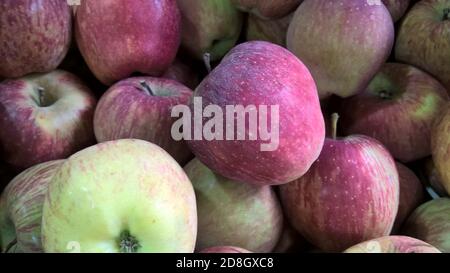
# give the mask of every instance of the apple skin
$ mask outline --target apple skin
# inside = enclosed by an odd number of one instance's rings
[[[305,251],[309,245],[307,241],[293,228],[287,220],[285,220],[283,225],[283,229],[280,238],[272,252],[275,253],[297,253]]]
[[[16,170],[23,170],[36,164],[52,160],[63,159],[80,150],[95,143],[93,128],[92,124],[96,101],[92,93],[79,78],[72,74],[61,70],[56,70],[46,74],[34,74],[13,80],[6,80],[0,83],[0,125],[0,149],[2,158]],[[39,104],[39,87],[44,88],[43,104]]]
[[[450,93],[450,19],[444,20],[444,10],[450,8],[450,0],[424,0],[417,3],[410,9],[402,21],[398,32],[395,51],[395,56],[396,60],[413,65],[426,71],[437,78],[447,89]]]
[[[437,118],[432,131],[431,142],[432,140],[432,152],[433,160],[439,176],[441,179],[442,185],[450,196],[450,160],[449,156],[450,146],[450,102],[445,107],[440,116]]]
[[[209,52],[212,61],[220,60],[236,43],[240,34],[243,22],[243,14],[234,7],[229,0],[176,0],[180,9],[182,17],[182,40],[181,44],[183,49],[188,52],[191,56],[201,61],[204,54]]]
[[[409,162],[423,158],[431,154],[431,132],[433,123],[449,100],[446,90],[440,83],[428,74],[409,65],[394,63],[386,63],[364,91],[356,96],[343,100],[341,107],[342,127],[344,134],[363,134],[377,139],[385,145],[395,158],[403,162]]]
[[[286,15],[294,11],[300,4],[304,0],[231,0],[234,5],[241,10],[247,12],[251,13],[251,15],[255,15],[262,19],[277,19]]]
[[[424,188],[421,182],[414,172],[407,167],[397,162],[396,165],[399,176],[400,193],[398,213],[397,214],[393,229],[391,230],[395,233],[400,230],[400,228],[411,213],[425,201],[425,195]]]
[[[286,16],[279,19],[267,20],[262,19],[250,13],[247,19],[246,40],[249,41],[256,41],[254,40],[267,41],[285,47],[286,43],[287,30],[292,19],[294,12]]]
[[[204,249],[198,253],[231,253],[229,254],[236,253],[252,253],[252,252],[242,248],[231,246],[214,246],[216,247],[211,247]]]
[[[306,174],[296,181],[281,186],[280,191],[282,204],[287,218],[296,230],[300,232],[309,242],[325,251],[340,252],[353,245],[371,239],[389,235],[393,226],[399,204],[399,188],[398,173],[393,159],[387,150],[377,141],[365,136],[350,136],[343,139],[326,139],[321,155]]]
[[[175,61],[164,73],[161,77],[174,80],[178,82],[183,84],[193,90],[196,88],[199,83],[199,75],[189,66],[178,60],[175,60]]]
[[[434,191],[441,197],[447,197],[448,195],[444,187],[443,186],[442,179],[439,174],[434,163],[432,158],[428,158],[424,163],[423,169],[428,180],[429,184]]]
[[[438,249],[427,243],[417,239],[405,236],[386,236],[380,238],[360,243],[344,251],[344,253],[442,253]]]
[[[96,138],[98,142],[103,142],[120,139],[140,139],[148,141],[158,145],[164,149],[182,165],[188,162],[193,157],[192,154],[184,141],[175,141],[171,135],[171,128],[175,119],[171,117],[171,111],[172,107],[180,104],[188,105],[193,94],[192,90],[173,80],[161,78],[147,77],[134,77],[119,82],[113,85],[100,99],[96,108],[94,118],[94,130]],[[146,92],[139,82],[145,81],[152,91],[153,95]]]
[[[102,83],[109,86],[118,81],[124,79],[137,72],[152,76],[159,76],[164,73],[174,60],[180,43],[181,21],[179,10],[175,0],[161,0],[157,1],[135,0],[121,1],[99,0],[83,0],[77,10],[75,28],[77,44],[86,62],[91,70]]]
[[[422,205],[414,211],[403,226],[402,233],[409,236],[422,240],[434,246],[444,253],[450,253],[450,198],[440,198],[428,202]]]
[[[264,41],[254,41],[241,44],[232,49],[217,67],[202,81],[193,95],[201,97],[204,105],[213,104],[218,105],[223,109],[225,122],[226,105],[253,105],[257,107],[261,105],[279,105],[279,125],[279,146],[273,151],[261,151],[261,144],[265,142],[259,138],[255,141],[245,140],[224,141],[218,140],[187,140],[189,146],[195,155],[206,165],[214,171],[231,179],[261,185],[272,185],[286,183],[296,179],[304,174],[319,155],[322,147],[325,135],[325,127],[315,84],[313,78],[303,63],[287,50],[279,46]],[[273,118],[268,110],[268,121]],[[248,135],[248,123],[244,134]]]
[[[198,220],[198,233],[196,249],[200,250],[219,245],[233,245],[247,249],[253,252],[264,253],[271,252],[279,240],[283,225],[283,217],[281,207],[274,191],[270,186],[257,186],[228,179],[213,172],[197,159],[194,159],[183,168],[193,184],[197,198]]]
[[[410,3],[410,0],[382,0],[382,1],[385,5],[389,11],[392,17],[394,22],[397,22],[405,13]]]
[[[385,6],[381,2],[368,5],[369,1],[353,0],[330,1],[326,0],[305,0],[296,11],[288,30],[287,39],[287,48],[300,58],[310,70],[317,84],[321,100],[334,94],[343,97],[348,97],[361,92],[375,75],[389,56],[394,43],[394,27],[391,16]]]
[[[39,253],[43,252],[41,241],[41,231],[42,209],[50,180],[65,160],[57,160],[43,163],[34,166],[21,173],[12,180],[2,194],[0,202],[0,231],[1,235],[0,240],[1,252],[5,252],[6,248],[12,242],[16,239],[17,241],[14,247],[14,252],[35,253]]]
[[[128,233],[127,240],[130,244],[135,239],[140,247],[129,247],[128,252],[193,252],[197,233],[197,215],[195,195],[192,185],[183,170],[169,154],[156,145],[142,140],[125,139],[97,144],[75,154],[66,160],[52,179],[44,202],[42,226],[42,241],[45,252],[67,252],[71,242],[79,242],[79,252],[127,252],[125,248],[121,248],[119,243],[123,234]]]
[[[0,57],[1,61],[0,72],[0,78],[16,78],[24,76],[31,73],[41,73],[48,72],[55,69],[62,61],[68,50],[71,42],[72,32],[72,17],[71,10],[66,1],[54,0],[39,1],[33,0],[2,0],[0,3],[0,23],[1,27],[0,36],[1,45],[0,50]]]

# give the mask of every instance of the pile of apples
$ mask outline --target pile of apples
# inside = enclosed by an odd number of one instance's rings
[[[1,0],[0,5],[0,127],[0,247],[2,252],[243,252],[383,252],[387,253],[450,252],[450,0],[126,0]],[[203,105],[216,105],[225,110],[227,105],[278,105],[279,131],[276,149],[260,150],[267,139],[222,140],[218,139],[174,139],[172,129],[176,120],[171,111],[176,106],[193,107],[194,98],[201,98]]]

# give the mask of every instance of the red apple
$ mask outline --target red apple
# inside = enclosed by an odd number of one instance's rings
[[[310,70],[317,84],[320,97],[325,98],[333,94],[343,97],[348,97],[356,94],[364,89],[390,55],[394,40],[394,28],[391,16],[385,6],[379,1],[347,0],[332,1],[326,0],[305,0],[296,11],[288,30],[287,41],[287,47],[302,60]]]
[[[249,12],[261,18],[266,19],[274,19],[282,17],[294,11],[303,0],[231,0],[234,5],[243,11]]]
[[[279,240],[272,252],[275,253],[294,253],[304,251],[307,247],[309,245],[305,239],[286,221],[285,221],[283,225],[283,229]]]
[[[271,42],[286,47],[286,42],[287,30],[292,19],[294,12],[279,19],[275,19],[269,20],[262,19],[255,15],[251,14],[249,15],[247,20],[246,39],[248,41],[252,41],[259,40]]]
[[[399,207],[399,188],[398,173],[393,158],[389,153],[377,140],[364,136],[351,136],[341,139],[326,139],[321,155],[306,174],[297,180],[280,187],[281,199],[286,215],[295,229],[314,245],[325,251],[342,251],[351,246],[364,241],[390,234]]]
[[[410,1],[411,0],[382,0],[382,1],[385,5],[389,11],[394,21],[395,22],[399,20],[405,13],[409,5]]]
[[[89,67],[99,80],[106,85],[110,85],[119,80],[124,79],[137,72],[157,77],[165,72],[175,58],[180,42],[180,14],[175,0],[160,0],[156,1],[136,0],[119,1],[101,0],[83,0],[77,10],[75,27],[77,44]]]
[[[185,85],[193,90],[196,88],[199,82],[199,77],[197,73],[189,66],[178,60],[176,60],[166,71],[162,76],[164,78],[175,80]]]
[[[383,143],[395,158],[403,162],[408,162],[423,158],[431,154],[431,129],[434,121],[449,99],[445,89],[439,82],[429,75],[412,66],[396,63],[386,63],[381,70],[362,93],[353,97],[343,100],[340,113],[342,117],[342,128],[345,134],[362,134],[373,137]]]
[[[243,181],[259,185],[270,185],[287,183],[303,175],[319,155],[323,144],[325,133],[324,122],[314,81],[307,68],[291,53],[282,47],[266,42],[256,41],[241,44],[231,50],[218,66],[207,76],[197,88],[194,99],[201,99],[204,106],[212,104],[219,106],[223,113],[221,117],[227,124],[224,131],[235,137],[225,141],[215,138],[210,141],[204,138],[189,140],[188,144],[196,156],[205,164],[214,171],[233,180]],[[241,106],[251,110],[246,113],[245,126],[237,127],[232,120],[225,118],[228,107]],[[267,141],[263,140],[260,125],[258,133],[249,123],[250,112],[256,116],[266,118],[267,131],[272,132]],[[197,122],[194,116],[193,121],[194,126],[199,126],[202,121]],[[190,108],[196,108],[195,102]]]
[[[194,159],[185,166],[184,170],[193,184],[197,199],[198,221],[198,231],[196,247],[199,250],[219,245],[230,245],[242,247],[251,251],[264,253],[272,251],[279,240],[283,224],[283,217],[280,205],[275,193],[271,187],[267,186],[261,187],[228,179],[211,171],[197,159]]]
[[[1,44],[0,49],[0,78],[14,78],[21,77],[27,74],[39,72],[48,72],[54,69],[60,64],[67,52],[71,43],[72,29],[72,18],[71,9],[65,1],[57,0],[48,0],[44,1],[32,0],[2,0],[0,3],[0,24],[1,26],[0,37]]]
[[[440,198],[428,202],[422,205],[413,212],[406,222],[401,233],[409,236],[422,240],[432,245],[445,253],[450,253],[450,198]]]
[[[245,249],[237,247],[231,246],[214,246],[216,247],[211,247],[204,249],[198,253],[251,253],[251,252]]]
[[[146,140],[158,145],[167,151],[182,165],[192,158],[192,154],[184,141],[175,141],[171,135],[171,130],[174,120],[171,116],[171,111],[172,107],[180,104],[188,105],[193,94],[190,89],[179,83],[170,79],[147,77],[134,77],[119,82],[112,86],[101,98],[96,109],[94,119],[94,129],[96,138],[98,142],[104,142],[112,140],[132,138]]]
[[[65,160],[58,160],[39,164],[28,169],[16,176],[8,185],[1,197],[0,204],[0,240],[1,252],[12,251],[12,252],[39,253],[43,252],[41,241],[41,232],[42,210],[49,183],[53,176]]]
[[[441,253],[438,249],[427,243],[417,239],[405,236],[386,236],[361,243],[350,248],[345,251],[345,253]]]
[[[399,207],[393,229],[393,232],[397,232],[403,224],[409,215],[419,206],[425,201],[425,195],[423,186],[421,182],[415,174],[410,169],[400,163],[396,163],[397,169],[399,176],[400,194],[399,203]]]
[[[434,128],[433,128],[431,140],[432,140],[432,153],[434,162],[443,187],[444,187],[450,196],[450,129],[450,103],[448,103],[439,117],[436,121]]]
[[[0,150],[2,158],[15,169],[22,170],[39,163],[68,157],[75,152],[93,144],[95,141],[92,124],[96,100],[90,91],[79,78],[72,74],[61,70],[57,70],[46,74],[35,74],[14,80],[6,80],[0,84],[0,141]]]
[[[399,61],[413,65],[427,71],[441,81],[450,93],[450,0],[424,0],[416,3],[403,19],[398,32],[395,51],[395,58]]]

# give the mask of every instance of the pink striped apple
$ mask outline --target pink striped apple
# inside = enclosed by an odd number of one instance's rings
[[[186,163],[192,158],[192,154],[183,140],[179,141],[175,141],[172,137],[171,130],[174,120],[171,116],[171,108],[179,104],[188,105],[193,94],[192,90],[173,80],[161,78],[147,77],[134,77],[119,82],[113,85],[100,99],[94,115],[94,129],[97,141],[100,142],[129,138],[140,139],[148,141],[158,145],[164,149],[170,154],[182,165]]]
[[[337,1],[321,0],[305,0],[296,11],[288,30],[287,41],[287,48],[300,58],[310,70],[317,84],[320,97],[325,98],[334,94],[343,97],[349,97],[362,91],[368,84],[388,58],[392,49],[394,41],[394,28],[391,16],[386,8],[380,1],[358,0],[341,0]]]
[[[80,150],[95,143],[93,128],[93,118],[96,102],[95,97],[86,85],[77,77],[71,73],[60,70],[56,70],[46,74],[34,74],[18,79],[3,81],[0,85],[0,144],[0,153],[3,159],[15,169],[22,170],[36,164],[52,160],[63,159]]]
[[[160,0],[156,1],[136,0],[119,1],[101,0],[82,0],[76,12],[75,33],[78,46],[88,66],[98,79],[105,85],[109,85],[126,78],[137,72],[153,76],[160,76],[168,68],[175,58],[180,42],[181,27],[180,22],[180,15],[176,0]]]
[[[431,131],[434,120],[438,117],[440,112],[445,106],[449,99],[445,88],[430,75],[412,66],[398,63],[386,63],[362,93],[350,98],[343,100],[340,113],[342,117],[342,129],[345,134],[361,134],[373,137],[383,143],[395,158],[403,162],[409,162],[423,158],[431,154]]]
[[[62,61],[70,47],[72,34],[72,12],[70,7],[65,1],[57,0],[48,0],[44,1],[34,0],[2,0],[0,3],[0,24],[1,28],[0,35],[0,58],[1,62],[0,69],[0,78],[16,78],[24,76],[31,73],[45,73],[55,69]]]
[[[393,226],[399,205],[399,179],[394,160],[387,150],[377,141],[369,137],[356,135],[337,139],[334,131],[334,138],[326,140],[321,154],[306,174],[297,180],[281,186],[280,190],[282,203],[287,217],[295,229],[314,245],[325,251],[342,251],[351,246],[367,240],[389,235]],[[336,116],[334,116],[334,129],[336,128]]]
[[[9,184],[1,196],[0,205],[0,240],[1,252],[12,252],[39,253],[43,252],[41,240],[41,232],[42,212],[45,196],[47,192],[49,184],[53,176],[65,160],[57,160],[38,164],[28,169],[16,176]]]

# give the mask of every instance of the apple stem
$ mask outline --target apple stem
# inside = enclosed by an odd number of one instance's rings
[[[45,89],[41,87],[38,87],[38,100],[39,106],[43,106],[44,104],[44,93]]]
[[[16,245],[17,245],[17,238],[16,238],[8,244],[5,249],[4,253],[9,253],[10,250]]]
[[[443,20],[450,20],[450,8],[445,8],[444,11],[444,15]]]
[[[337,126],[339,118],[339,114],[337,113],[333,113],[331,117],[332,122],[331,126],[332,126],[332,137],[335,141],[337,137]]]
[[[142,86],[144,91],[150,96],[150,95],[153,96],[154,96],[154,94],[152,90],[145,80],[141,80],[143,81],[140,81],[141,86]]]
[[[207,70],[208,74],[212,71],[211,62],[211,54],[209,53],[204,53],[203,58],[204,64]]]
[[[141,246],[135,237],[130,234],[129,231],[123,231],[120,236],[120,243],[119,241],[120,251],[122,253],[136,253],[137,251]]]

